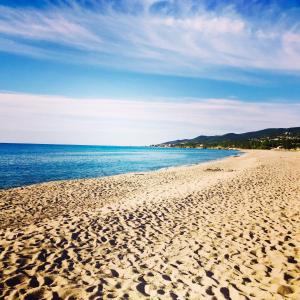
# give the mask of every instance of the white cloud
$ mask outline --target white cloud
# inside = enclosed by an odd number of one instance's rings
[[[276,21],[267,22],[267,12],[263,22],[247,20],[236,12],[232,7],[208,11],[201,7],[193,11],[194,1],[184,1],[176,2],[177,13],[168,13],[163,10],[153,12],[153,7],[160,1],[123,1],[127,11],[117,10],[107,3],[99,9],[95,3],[94,9],[87,9],[75,1],[70,1],[68,5],[50,6],[46,9],[22,8],[11,8],[0,6],[0,37],[3,36],[0,45],[2,51],[17,52],[22,54],[66,60],[73,62],[96,64],[145,72],[151,72],[193,76],[210,76],[210,66],[246,68],[273,69],[288,71],[300,71],[300,65],[300,21],[287,22],[285,18],[280,18]],[[38,41],[54,43],[63,47],[50,47]],[[171,7],[175,5],[173,1],[164,1]]]
[[[7,93],[0,93],[0,142],[68,143],[79,144],[140,145],[155,143],[181,138],[191,138],[203,134],[220,134],[230,132],[242,132],[272,127],[286,127],[299,126],[300,104],[263,103],[252,103],[223,99],[195,99],[191,101],[184,100],[176,102],[160,101],[135,101],[112,99],[74,99],[65,97]]]

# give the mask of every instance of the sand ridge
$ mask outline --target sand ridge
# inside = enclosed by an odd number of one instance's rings
[[[9,299],[234,299],[300,299],[300,154],[295,152],[249,151],[245,156],[228,158],[224,160],[195,166],[174,168],[153,172],[121,175],[98,179],[53,182],[8,190],[0,192],[0,298]]]

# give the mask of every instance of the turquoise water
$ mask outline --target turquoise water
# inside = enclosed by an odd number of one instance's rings
[[[174,166],[194,164],[222,158],[228,156],[236,155],[239,151],[231,150],[187,149],[163,148],[137,147],[95,146],[52,145],[22,144],[0,144],[0,188],[6,188],[15,187],[56,180],[87,178],[106,176],[125,173],[147,171]]]

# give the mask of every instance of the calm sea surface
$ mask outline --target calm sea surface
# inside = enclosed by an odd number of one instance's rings
[[[149,171],[172,166],[187,165],[204,162],[238,154],[238,151],[230,150],[187,149],[136,147],[96,146],[51,145],[21,144],[0,144],[0,188],[6,188],[15,187],[37,183],[58,180],[99,177],[131,172]]]

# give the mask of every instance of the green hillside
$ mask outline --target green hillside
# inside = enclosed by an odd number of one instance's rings
[[[292,128],[271,128],[257,131],[242,133],[240,134],[230,133],[222,135],[210,136],[202,135],[192,139],[188,139],[171,141],[160,144],[154,146],[171,147],[209,147],[233,148],[256,149],[265,149],[280,148],[291,149],[300,148],[300,127],[294,127]]]

